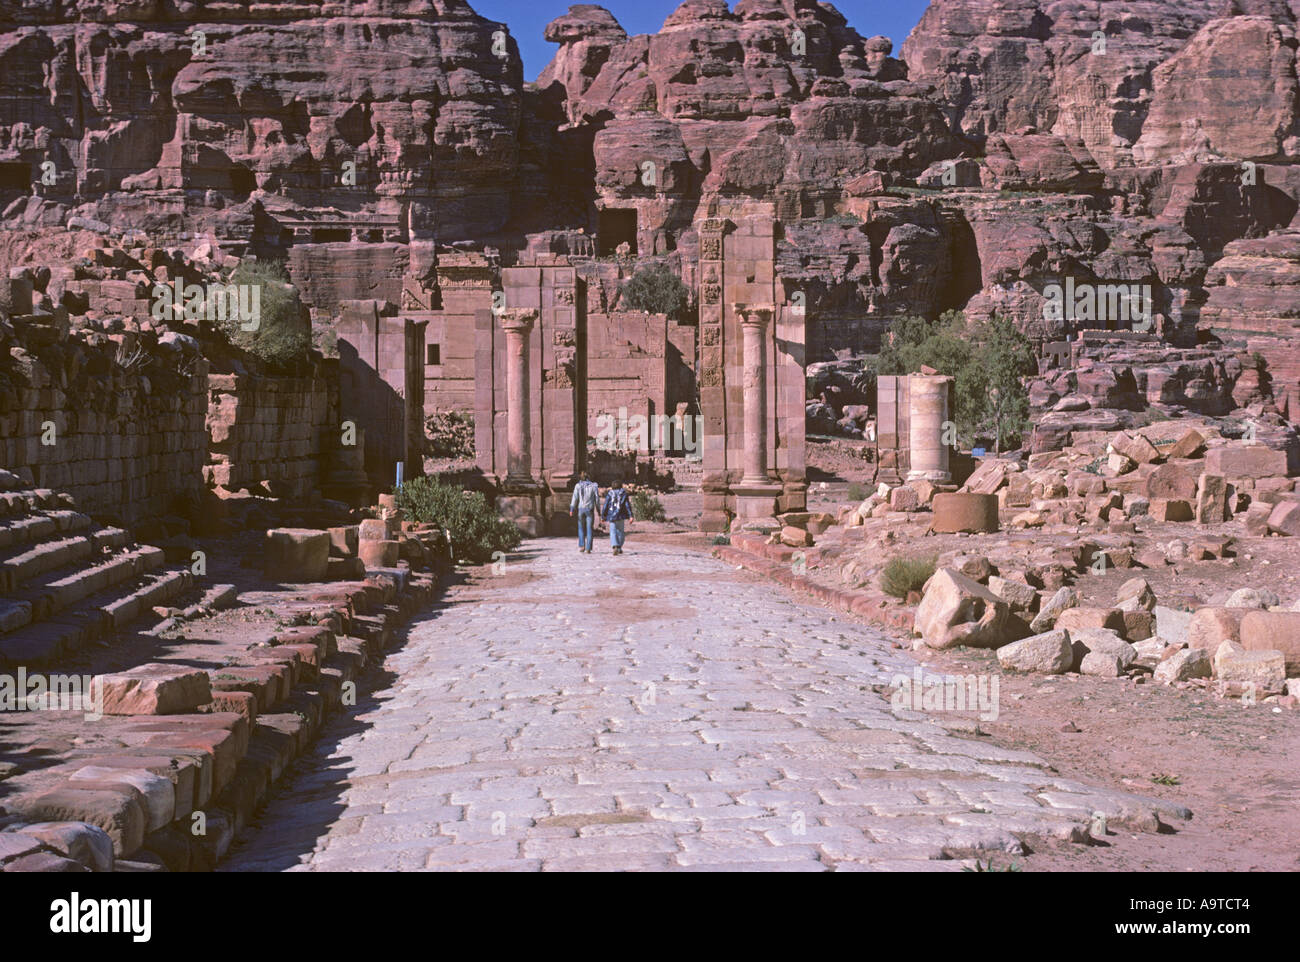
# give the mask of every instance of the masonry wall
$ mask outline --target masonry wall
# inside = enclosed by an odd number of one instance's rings
[[[338,364],[334,361],[323,361],[312,377],[279,377],[236,375],[210,375],[207,379],[209,398],[206,425],[209,443],[208,463],[202,472],[206,484],[235,490],[265,483],[274,497],[304,498],[319,487],[326,468],[327,451],[331,451],[340,431]]]
[[[637,312],[589,315],[587,330],[587,432],[592,438],[599,434],[599,415],[606,414],[617,418],[624,408],[628,416],[637,415],[645,417],[674,413],[668,409],[667,331],[668,323],[666,315]]]

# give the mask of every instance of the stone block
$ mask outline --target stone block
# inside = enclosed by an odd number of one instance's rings
[[[1201,474],[1198,480],[1195,520],[1201,524],[1215,524],[1222,523],[1228,519],[1227,498],[1228,493],[1226,479],[1220,475],[1207,473]]]
[[[308,529],[272,529],[267,532],[264,551],[264,571],[267,579],[281,583],[304,583],[324,581],[327,573],[331,539],[327,531]]]
[[[400,559],[400,542],[393,540],[362,540],[359,545],[359,557],[365,568],[387,568],[396,567]]]
[[[999,530],[999,504],[996,494],[943,493],[934,495],[932,529],[938,533],[991,533]]]
[[[1056,620],[1055,628],[1070,631],[1072,635],[1078,631],[1090,629],[1104,629],[1118,633],[1124,630],[1123,612],[1117,608],[1090,607],[1071,607],[1061,612]]]
[[[1233,479],[1248,478],[1286,477],[1287,473],[1287,457],[1285,451],[1275,451],[1261,444],[1231,444],[1209,449],[1205,456],[1205,472]]]
[[[1280,650],[1285,658],[1288,675],[1300,674],[1300,612],[1290,611],[1279,612],[1247,610],[1241,622],[1240,639],[1242,647],[1248,651],[1263,651]]]
[[[1153,520],[1161,522],[1189,522],[1193,520],[1195,515],[1191,501],[1182,499],[1150,498],[1149,512]]]
[[[1010,670],[1051,674],[1060,674],[1070,669],[1073,663],[1073,651],[1067,632],[1055,630],[1040,634],[1002,646],[996,651],[1000,667]]]
[[[191,713],[211,700],[209,675],[203,670],[165,663],[149,663],[118,673],[95,676],[91,683],[91,700],[107,715],[163,715]]]
[[[18,814],[35,822],[70,821],[87,823],[101,829],[111,839],[114,857],[121,858],[133,853],[142,845],[147,823],[146,812],[135,795],[107,789],[81,789],[68,784],[33,797],[17,807]]]
[[[1292,501],[1281,501],[1274,505],[1268,516],[1267,523],[1268,530],[1276,534],[1295,537],[1300,535],[1300,502]]]
[[[943,649],[964,645],[975,647],[993,648],[1028,635],[1025,624],[1013,615],[1008,603],[980,584],[949,568],[940,568],[929,581],[915,617],[916,630],[930,648]]]
[[[1282,692],[1286,684],[1286,658],[1280,650],[1262,650],[1240,651],[1229,649],[1216,653],[1214,675],[1218,680],[1246,685],[1253,684],[1260,696]]]
[[[357,556],[360,525],[347,525],[349,526],[332,527],[328,529],[330,541],[330,556],[338,558],[351,558]]]

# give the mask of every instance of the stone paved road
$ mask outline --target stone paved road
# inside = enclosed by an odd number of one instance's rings
[[[1152,830],[1156,811],[1173,820],[1165,804],[1087,787],[1056,777],[1036,756],[948,733],[939,716],[892,709],[885,695],[871,690],[915,665],[876,631],[794,602],[781,591],[696,551],[632,541],[627,554],[580,556],[566,539],[531,543],[526,559],[511,562],[504,574],[454,589],[385,664],[398,680],[350,719],[335,720],[314,755],[308,755],[232,853],[225,870],[572,870],[577,869],[958,870],[973,850],[1020,854],[1020,833],[1081,838],[1094,811]]]

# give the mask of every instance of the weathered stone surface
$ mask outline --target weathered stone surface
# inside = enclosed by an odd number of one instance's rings
[[[1072,635],[1077,631],[1088,629],[1106,629],[1117,632],[1123,630],[1123,613],[1119,608],[1079,607],[1075,606],[1061,612],[1055,623],[1056,628],[1070,631]]]
[[[1156,617],[1157,631],[1157,636],[1168,643],[1181,644],[1186,642],[1193,612],[1158,605],[1152,610]]]
[[[1157,600],[1154,592],[1144,578],[1134,578],[1123,583],[1117,591],[1116,596],[1116,606],[1125,611],[1140,609],[1151,611],[1155,608]]]
[[[943,649],[964,645],[975,647],[995,647],[1015,639],[1017,633],[1024,635],[1023,626],[1012,614],[1008,603],[980,584],[949,568],[940,568],[930,580],[915,616],[916,631],[930,648]]]
[[[1206,473],[1230,479],[1248,478],[1285,477],[1287,473],[1287,459],[1285,451],[1275,451],[1261,444],[1234,444],[1211,448],[1206,452],[1204,461]]]
[[[1006,600],[1013,610],[1024,612],[1031,611],[1037,601],[1038,597],[1036,590],[1027,583],[1009,580],[995,576],[988,578],[988,587],[994,594]]]
[[[1224,641],[1240,642],[1240,625],[1249,609],[1220,607],[1204,607],[1197,610],[1192,616],[1188,624],[1185,640],[1189,646],[1200,648],[1213,652],[1217,650]]]
[[[1078,593],[1071,587],[1062,587],[1056,591],[1053,596],[1041,605],[1039,613],[1033,619],[1030,626],[1031,630],[1037,633],[1044,633],[1055,626],[1063,612],[1078,605]]]
[[[1083,628],[1068,631],[1072,648],[1074,669],[1083,674],[1119,677],[1137,657],[1137,651],[1115,631],[1104,628]]]
[[[91,698],[97,702],[102,697],[102,711],[109,715],[164,715],[189,713],[211,701],[210,678],[206,671],[165,663],[150,663],[119,673],[95,676],[91,684]]]
[[[264,550],[264,571],[267,578],[282,583],[306,583],[324,581],[327,575],[331,540],[329,532],[309,529],[274,529],[267,532]]]
[[[1300,502],[1292,501],[1278,502],[1269,514],[1267,520],[1267,530],[1281,535],[1295,537],[1300,536]]]
[[[359,557],[366,568],[389,568],[394,567],[398,564],[400,556],[400,545],[398,541],[384,540],[362,540],[359,544]]]
[[[943,493],[935,495],[933,502],[934,516],[931,525],[933,530],[940,533],[990,533],[999,530],[998,511],[998,499],[994,494]]]
[[[120,790],[122,786],[127,786],[138,794],[138,799],[146,814],[146,832],[157,831],[172,821],[175,816],[175,789],[172,781],[143,769],[133,769],[88,765],[78,770],[68,778],[68,786],[86,789],[111,788]]]
[[[112,841],[114,857],[120,858],[133,853],[142,844],[147,824],[147,813],[135,794],[106,789],[79,789],[71,785],[46,792],[23,802],[19,808],[22,815],[34,821],[75,821],[86,822],[103,830]]]
[[[1259,695],[1282,692],[1286,684],[1286,658],[1280,650],[1263,650],[1241,651],[1227,650],[1216,654],[1213,674],[1216,679],[1227,682],[1235,682],[1247,685],[1254,685]]]
[[[1154,670],[1154,680],[1167,684],[1198,678],[1209,678],[1212,673],[1211,656],[1202,648],[1184,648],[1159,663]]]
[[[1300,674],[1300,612],[1251,611],[1247,611],[1241,621],[1240,632],[1241,645],[1248,651],[1262,651],[1281,650],[1285,656],[1288,674]]]
[[[1195,513],[1197,522],[1201,524],[1219,524],[1228,519],[1227,498],[1227,483],[1224,477],[1203,472],[1198,481],[1196,508]]]
[[[1060,674],[1071,669],[1074,662],[1074,655],[1069,636],[1065,631],[1054,630],[1004,645],[997,650],[998,661],[1003,669],[1051,674]]]
[[[18,830],[21,834],[30,836],[62,855],[79,863],[96,872],[107,872],[112,870],[114,858],[113,841],[102,828],[79,821],[41,822],[24,826]]]

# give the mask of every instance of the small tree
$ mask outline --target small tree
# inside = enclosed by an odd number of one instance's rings
[[[275,262],[245,261],[237,266],[230,276],[229,283],[235,285],[255,285],[259,287],[260,312],[257,327],[246,331],[238,318],[228,318],[221,326],[233,345],[259,358],[274,369],[289,369],[305,359],[311,348],[311,326],[305,318],[298,292],[289,282],[289,276],[283,264]]]
[[[621,288],[621,306],[626,309],[666,314],[670,317],[680,319],[690,300],[689,290],[667,265],[661,263],[640,268]]]
[[[1036,364],[1032,345],[1010,319],[996,316],[978,326],[974,334],[977,346],[973,359],[972,377],[983,401],[978,410],[977,432],[993,440],[995,454],[1000,454],[1004,447],[1019,442],[1030,426],[1028,394],[1024,379],[1035,372]]]

